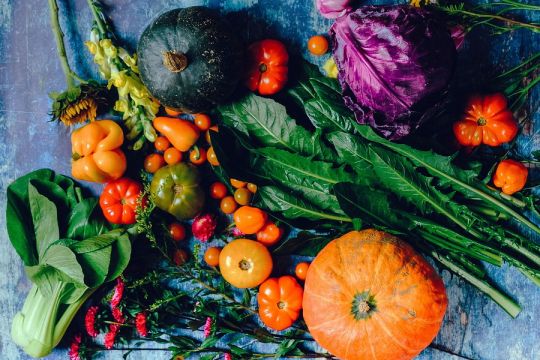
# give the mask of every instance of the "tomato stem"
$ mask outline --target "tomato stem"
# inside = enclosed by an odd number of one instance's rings
[[[265,63],[261,63],[259,66],[259,72],[263,73],[267,71],[268,69],[267,65]]]
[[[483,117],[479,117],[481,118],[478,118],[477,122],[478,126],[485,126],[487,124],[487,120]]]

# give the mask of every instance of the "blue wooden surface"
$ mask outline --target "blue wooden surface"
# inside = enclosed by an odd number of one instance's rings
[[[42,0],[0,0],[0,138],[0,214],[5,212],[5,191],[8,184],[17,177],[29,171],[42,167],[48,167],[65,174],[70,174],[70,155],[69,130],[57,124],[47,122],[50,103],[46,93],[65,89],[64,80],[56,54],[54,39],[49,27],[49,17],[46,2]],[[492,276],[503,289],[520,295],[517,299],[524,309],[517,319],[513,320],[489,300],[481,295],[464,282],[446,271],[441,271],[448,291],[449,305],[443,326],[434,343],[438,349],[429,348],[420,355],[418,359],[540,359],[540,290],[529,282],[515,270],[505,267],[501,269],[489,269]],[[317,61],[305,52],[304,45],[308,36],[326,31],[331,23],[318,15],[311,0],[187,0],[183,1],[161,0],[104,0],[121,40],[133,47],[145,26],[156,15],[168,9],[193,5],[208,5],[229,13],[240,33],[252,39],[268,36],[284,39],[293,53],[301,53],[312,61]],[[0,215],[0,359],[24,359],[28,357],[10,341],[11,318],[20,309],[29,287],[20,260],[11,247],[6,233],[4,216]],[[540,50],[540,35],[527,32],[518,32],[496,38],[486,37],[467,43],[462,54],[462,65],[481,61],[501,67],[515,64]],[[82,43],[87,38],[91,24],[90,13],[84,0],[59,0],[63,26],[67,33],[68,52],[72,65],[83,76],[98,76]],[[519,142],[519,151],[525,155],[540,147],[540,112],[540,89],[536,89],[527,108],[527,124]],[[168,359],[168,352],[142,351],[131,354],[131,359]],[[58,349],[51,355],[50,359],[62,359],[67,357],[65,349]],[[102,356],[108,359],[120,359],[122,351],[116,350]],[[530,20],[540,21],[540,14],[527,14]]]

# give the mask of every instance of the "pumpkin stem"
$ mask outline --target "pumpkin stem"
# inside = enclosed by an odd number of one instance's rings
[[[366,291],[356,294],[353,298],[351,309],[351,313],[355,320],[364,320],[369,318],[377,311],[377,307],[375,297],[371,295],[369,291]]]
[[[367,313],[371,309],[370,306],[366,300],[362,300],[358,305],[358,311],[361,313]]]
[[[170,71],[174,73],[178,73],[184,70],[188,65],[188,60],[185,54],[181,52],[171,51],[167,51],[163,53],[163,63],[166,68]]]

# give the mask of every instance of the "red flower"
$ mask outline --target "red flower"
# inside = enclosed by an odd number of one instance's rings
[[[120,323],[124,323],[126,319],[122,312],[119,308],[116,307],[112,309],[112,315],[116,322]]]
[[[85,316],[85,327],[88,335],[92,337],[94,337],[98,336],[99,332],[95,329],[95,325],[96,315],[99,309],[98,306],[93,306],[88,309],[88,310]]]
[[[232,357],[230,353],[225,353],[224,356],[224,360],[232,360]]]
[[[135,319],[135,323],[136,329],[138,333],[141,337],[145,337],[148,335],[147,322],[147,316],[145,312],[140,312],[136,315]]]
[[[79,353],[81,341],[82,341],[82,337],[80,334],[76,334],[73,339],[69,349],[68,354],[70,360],[81,360]]]
[[[206,214],[204,215],[200,215],[195,218],[192,224],[192,232],[195,238],[196,238],[202,242],[207,242],[214,234],[217,224],[216,217],[211,214]]]
[[[114,289],[114,293],[110,302],[111,306],[113,309],[117,307],[122,299],[125,285],[121,277],[117,277],[117,284]]]
[[[106,349],[111,349],[114,345],[115,339],[121,327],[117,324],[111,324],[109,328],[109,330],[106,334],[104,340],[104,345]]]
[[[212,319],[211,317],[207,317],[204,327],[204,336],[205,338],[209,337],[212,330]]]

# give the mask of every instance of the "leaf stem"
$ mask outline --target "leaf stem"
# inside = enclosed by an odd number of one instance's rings
[[[75,87],[75,75],[69,65],[66,52],[64,41],[64,34],[61,29],[59,21],[59,11],[58,6],[56,0],[49,0],[50,16],[51,24],[51,28],[55,37],[56,42],[57,46],[57,53],[59,57],[62,69],[64,73],[68,87],[69,88]]]

